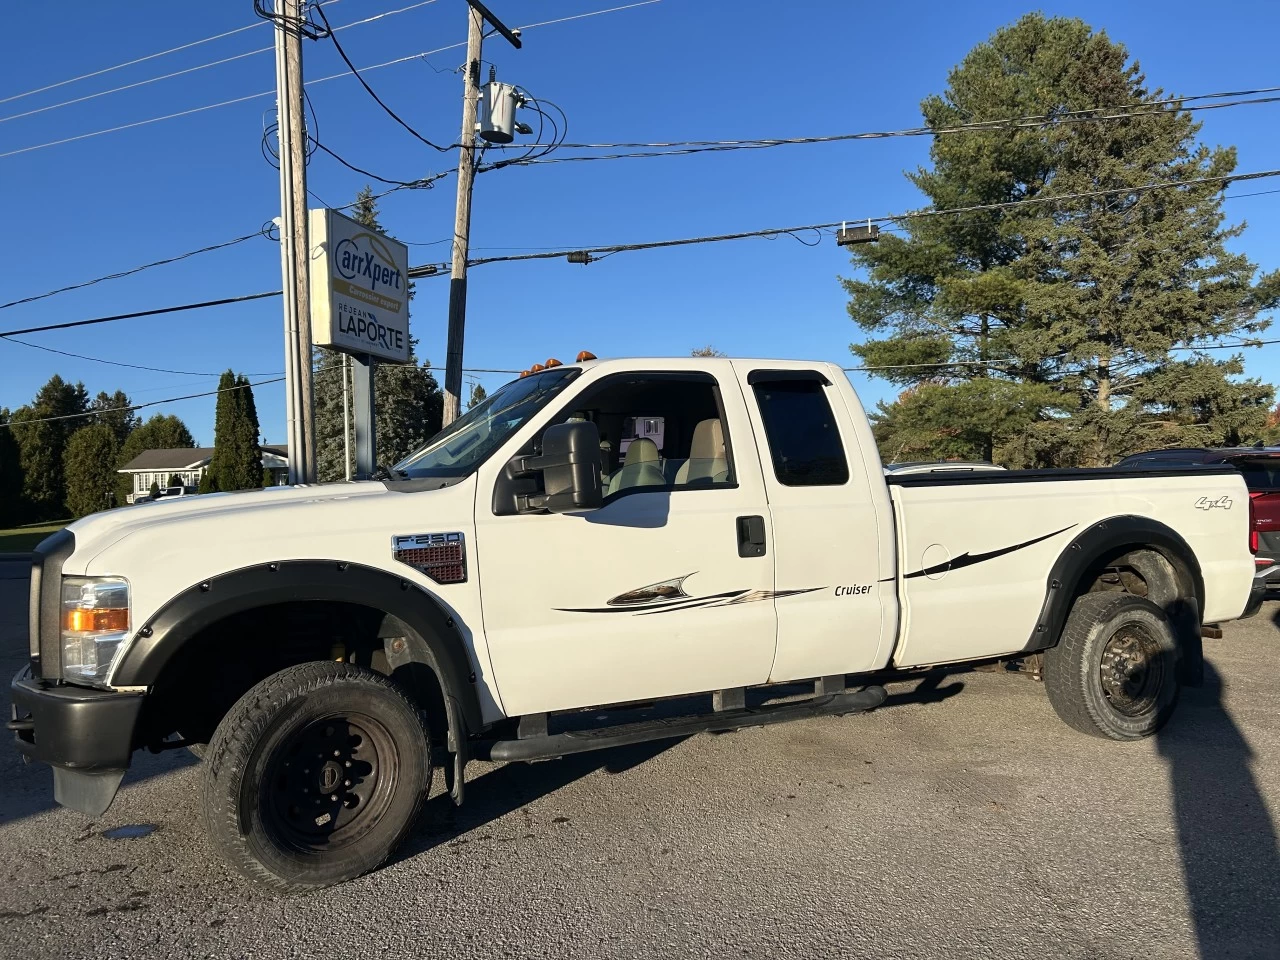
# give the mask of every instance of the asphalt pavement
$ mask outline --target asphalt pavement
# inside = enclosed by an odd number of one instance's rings
[[[1211,680],[1202,689],[1186,690],[1174,721],[1157,738],[1120,745],[1077,734],[1056,720],[1039,684],[1023,676],[979,672],[952,676],[937,686],[897,685],[889,704],[871,714],[806,721],[530,765],[471,765],[466,806],[456,811],[437,787],[427,818],[396,862],[332,891],[295,898],[265,897],[228,873],[205,841],[195,806],[201,769],[185,752],[138,756],[111,811],[95,820],[53,805],[50,773],[0,746],[0,958],[33,958],[661,957],[1074,958],[1101,960],[1280,958],[1280,604],[1268,604],[1256,619],[1226,626],[1224,639],[1205,642]],[[12,675],[25,657],[25,583],[0,562],[0,670]]]

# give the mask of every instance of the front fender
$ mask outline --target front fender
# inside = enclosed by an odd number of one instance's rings
[[[137,632],[109,680],[114,687],[151,687],[181,647],[199,632],[228,616],[268,605],[298,601],[340,601],[371,607],[404,623],[431,656],[444,693],[455,701],[470,732],[483,728],[474,674],[464,639],[453,618],[437,598],[410,581],[383,570],[335,560],[280,561],[242,568],[195,584],[162,606]]]

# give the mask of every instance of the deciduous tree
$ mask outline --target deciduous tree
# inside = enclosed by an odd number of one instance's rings
[[[120,445],[111,423],[99,422],[76,431],[67,442],[64,454],[64,470],[67,493],[66,506],[72,516],[79,517],[110,508],[116,504],[116,466]]]

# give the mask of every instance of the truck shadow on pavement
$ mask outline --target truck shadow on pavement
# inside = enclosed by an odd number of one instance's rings
[[[387,865],[396,864],[437,848],[470,842],[466,835],[483,828],[531,803],[597,771],[618,774],[636,768],[689,738],[681,737],[573,755],[556,760],[534,763],[515,762],[495,767],[481,776],[467,781],[465,804],[457,808],[447,794],[436,795],[428,803],[421,825]],[[950,674],[938,670],[921,677],[913,688],[904,687],[892,691],[880,709],[896,705],[938,703],[960,692],[965,684],[954,680],[945,686],[940,685]],[[529,839],[544,827],[527,816],[515,829]],[[735,735],[731,732],[712,735],[718,737]],[[498,840],[515,840],[513,835]],[[566,822],[558,818],[553,824]]]
[[[1204,687],[1185,690],[1174,721],[1157,735],[1158,752],[1168,761],[1174,813],[1191,917],[1202,960],[1267,956],[1280,947],[1280,853],[1273,821],[1251,770],[1253,751],[1223,705],[1223,683],[1221,675],[1206,660]]]

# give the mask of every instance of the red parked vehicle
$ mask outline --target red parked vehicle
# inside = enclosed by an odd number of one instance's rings
[[[1218,448],[1177,448],[1146,452],[1129,456],[1118,463],[1116,468],[1155,466],[1191,466],[1229,463],[1241,472],[1249,491],[1256,564],[1259,569],[1268,568],[1274,570],[1274,576],[1268,578],[1268,589],[1274,593],[1280,591],[1280,447],[1266,447],[1260,444],[1252,447]]]

